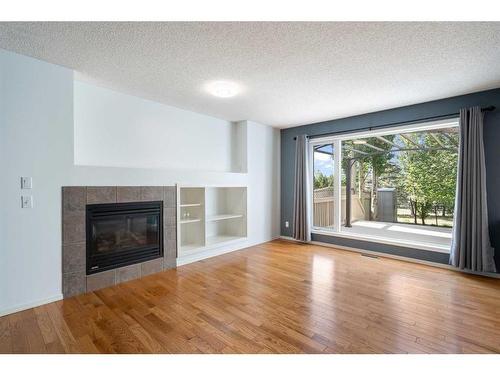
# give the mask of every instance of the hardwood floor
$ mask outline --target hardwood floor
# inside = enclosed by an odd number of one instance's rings
[[[500,280],[462,274],[452,271],[383,258],[374,259],[355,253],[311,245],[304,245],[281,241],[268,243],[184,266],[144,278],[0,318],[0,353],[365,353],[483,353],[500,352]]]

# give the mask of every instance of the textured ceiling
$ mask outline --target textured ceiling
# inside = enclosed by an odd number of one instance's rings
[[[286,127],[359,114],[488,89],[500,86],[500,23],[257,23],[212,23],[208,22],[176,23],[36,23],[0,23],[0,47],[74,69],[78,79],[167,104],[229,120],[250,120],[279,127]],[[203,91],[204,82],[218,80],[235,80],[244,87],[243,93],[237,97],[226,99],[212,97]]]

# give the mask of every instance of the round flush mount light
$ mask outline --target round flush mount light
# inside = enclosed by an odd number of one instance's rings
[[[212,95],[217,97],[224,98],[229,98],[235,96],[241,92],[241,87],[237,83],[229,81],[213,81],[205,84],[205,90]]]

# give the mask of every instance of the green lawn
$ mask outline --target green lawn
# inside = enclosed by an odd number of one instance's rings
[[[442,216],[438,214],[437,219],[437,226],[442,227],[452,227],[453,223],[453,216]],[[401,223],[405,223],[414,224],[414,218],[412,215],[400,213],[398,209],[397,221]],[[436,226],[436,219],[435,215],[429,215],[425,220],[425,226]],[[417,219],[417,224],[421,225],[422,223],[420,218]]]

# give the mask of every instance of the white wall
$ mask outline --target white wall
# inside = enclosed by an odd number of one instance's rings
[[[73,116],[73,74],[70,70],[23,56],[0,50],[0,165],[1,169],[0,254],[0,315],[61,297],[61,187],[71,185],[159,185],[184,184],[248,186],[248,241],[239,247],[267,241],[279,236],[279,130],[247,121],[231,125],[223,121],[107,90],[77,83],[76,86],[87,86],[88,93],[100,93],[112,106],[103,106],[101,101],[83,98],[75,88],[75,112]],[[147,141],[165,134],[164,126],[182,138],[193,137],[198,141],[201,137],[188,131],[179,133],[177,127],[192,129],[206,127],[225,140],[221,153],[213,152],[211,170],[199,170],[200,157],[192,157],[189,163],[182,159],[182,169],[170,162],[177,152],[168,147],[158,156],[162,163],[151,160],[144,147],[135,150],[127,147],[112,155],[101,149],[107,144],[91,145],[84,139],[89,133],[111,134],[119,130],[118,123],[124,123],[130,137],[120,138],[128,145],[135,131],[133,125],[144,124],[155,136],[148,135]],[[33,176],[34,209],[20,209],[20,176]],[[75,166],[74,156],[80,164],[84,161],[98,165],[122,165],[126,167]],[[124,106],[137,109],[124,118],[120,112]],[[225,170],[247,169],[249,173],[229,173]],[[186,118],[187,124],[178,124],[179,118]],[[137,159],[144,168],[131,163]],[[73,120],[78,131],[73,134]],[[80,126],[91,126],[83,131]],[[98,127],[91,123],[99,121]],[[78,147],[73,147],[73,139]],[[100,120],[107,117],[109,121]]]
[[[233,134],[234,125],[230,122],[169,106],[76,81],[74,85],[75,143],[75,164],[81,165],[129,167],[144,168],[192,169],[228,172],[235,171],[232,164],[233,152],[239,152],[233,145],[238,140]]]
[[[72,163],[73,149],[72,106],[73,74],[70,70],[0,50],[0,68],[2,79],[0,98],[2,109],[0,113],[1,137],[0,163],[1,173],[1,222],[2,230],[0,240],[0,312],[60,297],[61,281],[61,186],[68,181]],[[23,191],[34,196],[34,209],[20,209],[20,176],[33,176],[33,189]]]
[[[248,230],[249,238],[252,244],[261,243],[266,241],[270,238],[275,238],[279,236],[280,188],[280,139],[279,130],[274,128],[249,121],[247,130],[248,154]]]

